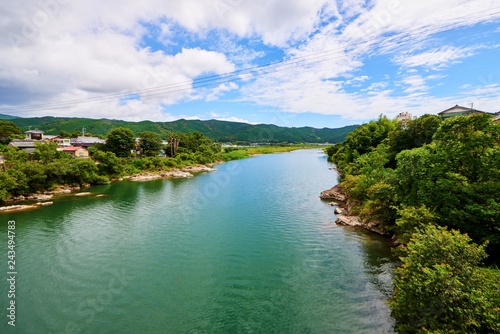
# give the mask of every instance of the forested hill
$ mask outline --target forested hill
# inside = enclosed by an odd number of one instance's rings
[[[153,131],[159,133],[162,137],[167,138],[170,132],[199,132],[218,141],[225,142],[241,141],[246,142],[288,142],[335,143],[343,141],[348,134],[355,129],[357,125],[348,126],[340,128],[326,128],[318,129],[310,127],[290,128],[264,124],[253,125],[244,123],[213,120],[202,121],[198,120],[179,120],[171,122],[154,122],[150,121],[132,122],[104,119],[47,117],[25,118],[13,118],[12,116],[0,115],[0,119],[8,119],[25,131],[30,128],[44,131],[48,134],[58,134],[62,131],[72,132],[81,131],[84,126],[85,131],[94,135],[104,135],[114,128],[119,127],[126,127],[131,129],[135,134],[146,131]]]

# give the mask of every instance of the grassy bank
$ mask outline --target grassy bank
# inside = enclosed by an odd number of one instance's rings
[[[247,158],[256,155],[265,154],[280,153],[284,153],[289,152],[300,149],[316,149],[321,148],[321,146],[310,144],[293,144],[295,145],[279,146],[267,146],[245,147],[240,147],[236,148],[230,147],[223,149],[222,158],[224,161],[237,160]]]

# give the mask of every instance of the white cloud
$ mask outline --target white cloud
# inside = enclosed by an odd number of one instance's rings
[[[406,67],[417,67],[421,66],[433,70],[441,70],[455,64],[460,63],[461,59],[470,57],[476,54],[476,50],[481,46],[469,47],[464,47],[444,46],[439,48],[427,51],[412,55],[405,54],[401,54],[395,57],[394,61],[399,64]]]
[[[70,115],[138,119],[167,120],[174,116],[164,113],[163,106],[193,100],[213,101],[224,97],[224,93],[237,90],[241,93],[240,100],[292,113],[312,112],[327,115],[340,115],[352,119],[369,119],[383,113],[396,113],[402,110],[434,107],[456,102],[441,98],[442,103],[428,94],[431,80],[437,81],[445,76],[450,65],[465,61],[483,50],[481,45],[462,45],[449,41],[439,48],[433,37],[437,33],[451,29],[499,19],[497,0],[423,0],[417,1],[347,0],[343,1],[307,0],[244,1],[240,0],[185,1],[146,0],[138,2],[105,1],[25,0],[21,2],[0,2],[0,29],[4,38],[0,40],[0,104],[22,114],[23,109],[14,107],[25,103],[54,104],[69,101],[90,99],[121,92],[138,92],[140,99],[120,104],[120,95],[91,104],[76,102],[65,108],[40,109],[28,111],[34,114]],[[240,85],[226,83],[212,89],[195,89],[193,81],[202,75],[231,72],[238,67],[275,60],[265,57],[267,48],[284,55],[285,59],[297,57],[303,61],[275,68],[275,72],[265,75],[260,71],[241,75]],[[368,57],[384,57],[392,60],[405,71],[399,81],[407,96],[397,96],[386,74],[376,76],[363,71]],[[474,90],[457,92],[455,99],[482,94],[499,105],[498,88],[492,82]],[[157,29],[155,37],[164,45],[173,46],[171,55],[158,50],[156,45],[147,46],[143,38],[152,34],[151,27]],[[420,73],[422,69],[428,70],[427,76]]]
[[[213,91],[207,95],[205,99],[207,100],[205,101],[212,101],[216,100],[223,94],[232,90],[235,90],[239,88],[238,85],[233,82],[229,82],[228,84],[224,83],[211,90]]]
[[[210,114],[209,114],[212,119],[214,119],[222,121],[235,122],[253,124],[257,124],[257,123],[249,121],[249,120],[233,116],[229,116],[228,114],[220,114],[212,111]]]

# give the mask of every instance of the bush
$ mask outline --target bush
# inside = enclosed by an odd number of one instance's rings
[[[401,332],[472,333],[498,333],[500,329],[499,305],[489,298],[489,294],[485,276],[479,268],[479,264],[486,256],[484,244],[480,246],[471,243],[471,239],[455,230],[448,231],[444,228],[430,225],[414,234],[405,251],[405,256],[401,258],[403,265],[396,270],[394,294],[390,301],[392,315],[397,321],[396,329]]]

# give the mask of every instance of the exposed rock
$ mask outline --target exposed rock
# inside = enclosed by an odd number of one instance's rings
[[[0,212],[4,213],[5,212],[16,212],[34,209],[36,209],[42,206],[48,206],[53,204],[52,200],[49,202],[39,202],[35,204],[23,205],[13,205],[0,207]]]
[[[342,192],[340,186],[341,185],[337,185],[326,191],[321,192],[320,197],[322,199],[331,199],[343,202],[346,201],[346,197]]]
[[[348,216],[344,214],[340,214],[342,215],[337,216],[335,223],[339,225],[357,227],[361,227],[369,231],[382,235],[387,235],[387,231],[380,227],[380,223],[376,221],[372,221],[368,222],[363,221],[357,216]]]
[[[334,209],[334,213],[340,215],[340,214],[344,214],[346,213],[345,210],[341,209],[343,208],[338,207]]]
[[[49,200],[53,198],[53,195],[51,194],[34,194],[36,195],[29,196],[28,199],[32,200],[43,201]]]
[[[36,203],[36,205],[41,206],[49,206],[54,204],[54,202],[53,201],[49,201],[47,202],[40,202]]]
[[[344,214],[337,216],[335,223],[339,225],[350,226],[357,227],[355,226],[363,227],[363,225],[359,217],[357,216],[351,216],[343,215]]]
[[[177,178],[188,178],[193,177],[193,174],[192,174],[188,172],[184,171],[180,170],[182,171],[175,171],[166,173],[166,177]]]
[[[88,196],[92,194],[91,192],[83,192],[79,193],[76,193],[75,196]]]
[[[192,172],[190,173],[206,172],[215,171],[215,169],[204,165],[199,165],[201,166],[189,166],[184,168],[183,171]]]
[[[8,206],[0,207],[0,212],[14,212],[27,210],[31,209],[35,209],[39,207],[38,205],[10,205],[12,206]]]

